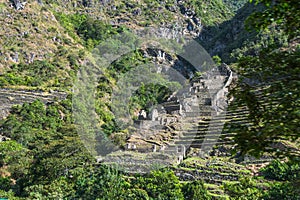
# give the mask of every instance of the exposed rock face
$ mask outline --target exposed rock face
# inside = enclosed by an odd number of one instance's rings
[[[10,140],[10,138],[0,135],[0,142],[2,142]]]
[[[24,8],[27,3],[28,2],[22,2],[19,0],[12,0],[13,6],[14,6],[16,10],[20,10],[24,9]]]

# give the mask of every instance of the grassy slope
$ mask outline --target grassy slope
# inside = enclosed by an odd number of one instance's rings
[[[35,1],[29,2],[26,6],[24,10],[18,11],[11,7],[8,2],[4,1],[0,3],[6,7],[4,8],[0,14],[0,23],[4,25],[0,29],[1,40],[0,41],[1,52],[0,59],[0,73],[3,73],[14,65],[19,63],[28,64],[33,61],[38,60],[43,60],[51,63],[55,62],[56,74],[55,81],[62,82],[70,76],[70,71],[73,69],[67,57],[70,55],[78,55],[79,50],[83,49],[82,45],[68,35],[65,30],[56,19],[53,13],[48,7],[42,7]],[[48,87],[54,85],[54,78],[43,83],[42,87]],[[30,75],[34,77],[34,73]]]
[[[86,51],[83,46],[84,42],[76,34],[72,33],[73,29],[68,29],[60,24],[56,16],[57,13],[72,14],[76,13],[89,15],[93,18],[98,19],[108,24],[119,25],[124,25],[131,29],[139,29],[145,27],[169,27],[180,26],[185,29],[187,21],[183,14],[179,5],[174,5],[173,1],[151,1],[147,0],[139,1],[114,1],[106,3],[95,1],[90,1],[90,4],[83,4],[76,1],[66,1],[62,0],[56,1],[46,1],[40,4],[32,0],[27,3],[24,10],[16,11],[8,1],[0,0],[0,22],[5,25],[0,27],[0,33],[1,37],[0,44],[0,74],[8,71],[14,64],[23,63],[29,63],[33,60],[45,60],[51,63],[55,62],[56,72],[56,77],[45,82],[39,87],[43,88],[56,87],[56,88],[70,86],[70,81],[74,73],[74,61],[80,64],[82,61],[79,55],[80,51]],[[203,25],[208,24],[217,24],[231,17],[232,13],[221,1],[215,0],[198,5],[193,1],[184,3],[183,6],[187,9],[197,9],[196,15],[201,18]],[[217,5],[217,12],[213,9]],[[209,8],[208,12],[203,8]],[[73,62],[69,59],[73,57]],[[15,85],[23,85],[21,84],[12,84]]]
[[[141,1],[113,1],[113,3],[104,5],[98,4],[94,4],[90,7],[85,7],[78,3],[75,7],[75,1],[63,1],[53,2],[49,4],[40,5],[35,1],[29,1],[24,10],[18,11],[10,7],[8,1],[0,0],[0,23],[6,25],[0,27],[0,34],[1,38],[0,43],[1,48],[0,63],[0,74],[5,72],[15,63],[12,59],[18,51],[19,57],[19,62],[27,63],[30,58],[30,54],[35,54],[35,59],[40,60],[45,60],[57,63],[56,79],[61,82],[66,77],[71,77],[74,72],[68,56],[74,54],[79,64],[82,60],[78,56],[80,50],[88,51],[83,45],[83,41],[77,36],[71,37],[68,32],[57,20],[54,15],[55,12],[63,12],[67,14],[79,12],[80,13],[86,13],[107,23],[124,24],[130,28],[139,28],[149,26],[169,26],[178,21],[185,21],[178,8],[175,13],[170,11],[171,1],[165,1],[166,3],[160,4],[159,1],[151,1],[147,0]],[[227,37],[223,36],[231,32],[231,28],[240,17],[243,19],[253,10],[245,8],[240,11],[241,15],[237,16],[230,22],[225,22],[217,29],[211,28],[212,32],[221,32],[215,37],[203,45],[209,49],[219,41],[225,42],[227,52],[232,49],[241,44],[248,36],[242,32],[237,35],[233,33]],[[219,24],[233,15],[230,9],[226,8],[224,13],[229,16],[219,15],[219,13],[207,12],[210,14],[205,23],[209,25]],[[186,168],[193,169],[199,167],[204,167],[205,162],[191,159],[184,162]],[[228,166],[224,166],[228,161],[223,162],[221,169],[206,169],[208,171],[229,170]],[[240,168],[236,172],[244,175],[250,172],[241,166],[236,166]],[[45,88],[52,87],[54,80],[49,80],[41,86]],[[207,186],[218,192],[220,190],[219,185],[213,184],[207,184]],[[212,9],[215,2],[210,1],[211,5],[200,5]],[[133,14],[140,8],[142,13],[138,15]],[[220,6],[219,9],[223,6],[219,0],[215,3]],[[187,6],[195,6],[192,1]],[[199,10],[198,15],[206,14]],[[229,4],[234,7],[239,5]],[[209,33],[207,37],[212,38]],[[10,17],[6,17],[9,13]]]

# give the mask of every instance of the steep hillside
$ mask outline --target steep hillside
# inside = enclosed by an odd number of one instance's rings
[[[272,23],[265,32],[248,32],[245,26],[247,17],[253,13],[268,8],[261,5],[256,7],[246,0],[100,0],[0,0],[0,199],[129,199],[275,199],[300,199],[297,188],[299,181],[299,142],[297,130],[299,111],[291,109],[291,105],[298,109],[299,99],[297,87],[299,83],[299,37],[291,42],[283,30]],[[261,158],[250,156],[246,150],[264,147],[264,133],[269,134],[275,132],[288,133],[285,138],[274,135],[273,145],[278,149],[291,154],[294,160],[289,160],[284,155],[280,161],[271,153],[263,153]],[[146,36],[160,38],[162,44],[147,43]],[[275,68],[276,82],[267,81]],[[178,47],[191,38],[194,44]],[[243,81],[236,72],[247,76]],[[181,50],[173,52],[168,45]],[[284,67],[288,68],[286,74],[281,72]],[[240,144],[245,144],[245,149],[241,149]],[[178,40],[184,35],[188,38]],[[286,83],[283,78],[291,81]]]
[[[232,19],[228,20],[217,26],[210,26],[205,28],[198,38],[200,42],[208,52],[212,55],[217,55],[221,57],[224,62],[228,63],[232,62],[236,62],[237,55],[230,55],[236,49],[241,48],[248,43],[252,42],[259,41],[261,37],[259,37],[257,32],[253,31],[248,31],[245,26],[245,22],[248,16],[255,11],[260,10],[252,4],[248,3],[238,9],[236,15]]]
[[[17,1],[1,1],[1,9],[0,18],[2,26],[0,31],[1,39],[0,59],[1,59],[0,69],[2,73],[0,83],[3,86],[21,86],[45,88],[69,88],[72,84],[71,82],[78,67],[84,61],[84,55],[98,43],[109,35],[113,34],[121,27],[127,28],[133,31],[138,32],[146,28],[150,29],[153,34],[161,37],[175,37],[181,35],[188,35],[195,36],[199,35],[203,27],[207,25],[219,24],[225,20],[229,19],[233,14],[221,1],[214,1],[204,2],[199,5],[193,1],[93,1],[84,1],[80,2],[74,1],[32,1],[23,2]],[[35,61],[43,61],[47,62],[47,68],[52,67],[52,69],[34,70],[35,66],[42,64]],[[37,79],[37,76],[42,76],[42,80],[37,83],[31,79]],[[53,74],[49,77],[43,77],[45,72]],[[16,69],[23,72],[20,74],[15,74]],[[17,5],[25,5],[21,7],[17,9]]]
[[[5,1],[1,4],[4,8],[0,14],[0,18],[2,26],[0,31],[1,37],[1,42],[0,56],[1,62],[0,67],[1,71],[0,84],[3,87],[7,87],[20,86],[24,88],[29,87],[49,88],[53,87],[63,91],[63,88],[72,86],[72,76],[75,72],[76,64],[80,60],[79,56],[84,52],[84,48],[80,43],[69,36],[65,30],[57,20],[53,12],[41,5],[36,1],[28,2],[22,10],[16,10],[10,2]]]

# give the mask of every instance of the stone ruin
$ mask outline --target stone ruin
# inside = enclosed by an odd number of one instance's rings
[[[210,116],[212,112],[220,112],[226,107],[227,103],[226,95],[228,94],[227,88],[232,79],[232,73],[227,65],[224,64],[206,73],[202,76],[191,81],[189,87],[184,89],[176,94],[172,94],[167,101],[151,109],[149,113],[142,109],[139,113],[138,119],[134,121],[134,127],[136,128],[136,132],[127,140],[126,146],[126,150],[141,152],[152,152],[163,151],[169,147],[173,139],[180,136],[180,132],[184,131],[184,129],[188,129],[185,124],[191,123],[194,119],[204,116]],[[187,147],[184,145],[179,145],[174,150],[178,157],[178,161],[182,160],[186,155]],[[185,117],[192,120],[192,121],[186,121]],[[169,127],[178,127],[174,129]]]

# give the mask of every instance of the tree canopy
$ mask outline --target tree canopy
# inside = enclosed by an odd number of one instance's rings
[[[300,72],[300,50],[296,35],[297,36],[299,29],[299,21],[297,9],[299,10],[299,1],[274,1],[262,0],[255,3],[262,3],[266,5],[265,11],[253,13],[248,20],[248,25],[254,25],[257,29],[261,31],[272,26],[287,35],[291,38],[290,42],[285,46],[275,41],[260,49],[259,53],[241,57],[238,63],[237,71],[240,77],[238,85],[232,92],[236,98],[240,105],[247,105],[249,112],[249,120],[251,126],[244,124],[238,125],[234,127],[238,132],[235,138],[238,147],[244,154],[248,153],[258,156],[265,152],[272,152],[278,155],[293,157],[299,156],[299,147],[291,145],[299,142],[298,140],[300,131],[299,127],[300,117],[300,104],[299,100]]]

